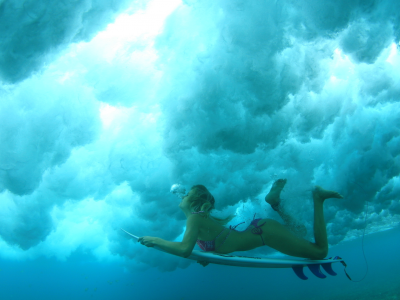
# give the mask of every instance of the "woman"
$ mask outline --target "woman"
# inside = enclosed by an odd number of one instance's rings
[[[314,231],[315,243],[310,242],[299,236],[306,234],[304,225],[299,225],[280,208],[280,194],[286,183],[286,179],[278,179],[273,185],[265,200],[275,210],[279,213],[284,221],[285,225],[271,219],[254,219],[245,231],[238,231],[233,227],[227,228],[223,226],[233,218],[220,219],[213,217],[209,214],[214,207],[215,199],[203,185],[194,186],[178,205],[187,217],[186,230],[182,242],[170,242],[157,237],[143,236],[137,241],[148,247],[156,246],[169,253],[183,257],[189,257],[196,243],[205,251],[214,251],[218,253],[228,253],[236,251],[247,251],[265,245],[275,249],[287,255],[312,259],[324,259],[328,252],[328,245],[326,227],[323,212],[323,202],[329,198],[343,198],[339,193],[316,186],[312,193],[314,204]]]

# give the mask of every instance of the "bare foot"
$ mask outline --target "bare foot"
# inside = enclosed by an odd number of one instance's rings
[[[266,202],[270,204],[273,209],[276,210],[278,207],[280,203],[280,194],[285,185],[287,181],[286,179],[279,179],[274,182],[272,187],[271,188],[270,192],[266,195],[265,200]]]
[[[343,197],[342,195],[337,192],[323,189],[323,188],[319,186],[315,186],[315,187],[313,191],[313,197],[314,201],[319,201],[323,202],[325,200],[329,198],[335,198],[342,199]]]

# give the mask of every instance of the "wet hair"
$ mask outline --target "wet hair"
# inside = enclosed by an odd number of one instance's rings
[[[194,191],[192,200],[190,206],[192,213],[197,213],[206,218],[209,217],[213,219],[224,226],[226,224],[235,217],[235,215],[231,215],[226,218],[222,219],[215,217],[210,215],[210,213],[215,207],[215,200],[212,195],[204,185],[195,185],[190,189]]]

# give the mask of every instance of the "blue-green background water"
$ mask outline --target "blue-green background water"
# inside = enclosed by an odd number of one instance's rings
[[[282,0],[65,0],[0,0],[0,299],[67,299],[92,298],[193,299],[243,298],[322,299],[397,299],[400,202],[400,0],[312,0],[304,1]],[[283,209],[307,227],[307,239],[313,242],[313,210],[311,191],[315,185],[340,192],[345,199],[327,200],[324,205],[331,254],[344,257],[354,278],[362,278],[365,269],[360,240],[365,231],[365,250],[370,266],[369,274],[362,283],[349,283],[339,265],[334,267],[339,274],[336,278],[300,280],[289,270],[266,270],[212,266],[204,268],[187,260],[148,249],[130,239],[120,228],[141,236],[154,236],[173,241],[180,241],[185,230],[185,217],[178,207],[179,200],[169,191],[176,182],[188,188],[197,184],[204,184],[216,198],[214,216],[237,215],[228,226],[246,222],[237,228],[245,229],[254,216],[282,221],[263,199],[277,178],[287,178],[287,183],[281,194]],[[250,255],[274,255],[274,250],[265,247],[253,250]]]
[[[262,269],[242,268],[212,265],[205,267],[194,264],[184,270],[177,270],[173,272],[160,272],[154,269],[140,272],[125,272],[123,264],[101,263],[81,251],[77,251],[65,263],[52,260],[37,260],[30,262],[19,262],[1,261],[1,300],[28,299],[166,299],[202,299],[206,296],[212,299],[228,297],[232,299],[247,299],[253,297],[264,299],[386,299],[398,299],[400,295],[400,276],[398,270],[400,263],[398,237],[400,233],[400,227],[394,229],[366,236],[364,243],[364,248],[368,263],[369,270],[364,280],[358,283],[351,282],[345,275],[341,264],[334,264],[333,269],[338,273],[336,277],[329,276],[325,279],[320,279],[313,276],[309,270],[305,270],[308,280],[304,281],[297,278],[291,269]],[[329,254],[342,256],[348,265],[347,270],[352,279],[359,280],[365,275],[366,265],[363,258],[360,238],[331,248]],[[161,254],[167,260],[168,254]]]

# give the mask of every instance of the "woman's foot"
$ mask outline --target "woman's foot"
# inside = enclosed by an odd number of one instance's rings
[[[313,197],[314,201],[324,202],[324,200],[331,198],[335,198],[342,199],[343,197],[342,195],[337,192],[323,189],[323,188],[319,186],[315,186],[314,190],[313,191]]]
[[[271,188],[270,192],[266,195],[265,200],[268,204],[269,203],[274,210],[277,210],[279,206],[280,202],[280,194],[285,185],[287,181],[286,179],[279,179],[274,182],[272,187]]]

